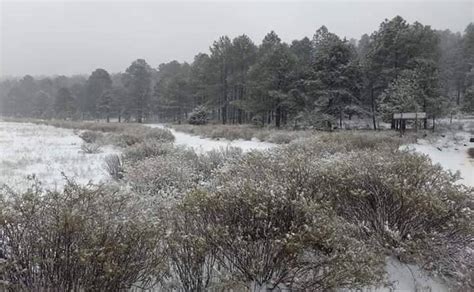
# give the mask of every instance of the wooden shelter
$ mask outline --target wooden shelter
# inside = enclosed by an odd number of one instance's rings
[[[427,117],[426,112],[408,112],[406,113],[394,113],[393,116],[392,125],[394,129],[404,132],[406,129],[406,120],[410,120],[414,121],[416,131],[418,128],[418,121],[422,120],[426,125],[426,121]]]

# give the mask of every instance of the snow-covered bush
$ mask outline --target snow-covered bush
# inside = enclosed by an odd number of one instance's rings
[[[299,141],[271,152],[253,152],[235,157],[214,170],[209,182],[188,195],[185,201],[204,241],[219,250],[217,257],[219,265],[226,267],[231,280],[243,283],[258,283],[265,286],[280,285],[301,289],[324,290],[339,287],[357,287],[371,281],[379,281],[382,268],[376,263],[387,254],[395,256],[406,263],[414,263],[423,268],[441,274],[461,285],[472,280],[469,271],[473,269],[472,248],[472,190],[456,183],[456,177],[444,171],[441,167],[432,165],[428,158],[397,150],[400,142],[396,136],[343,133],[323,135],[318,138]],[[320,259],[325,259],[323,271],[332,271],[329,284],[316,276],[325,273],[309,268],[320,265]],[[356,266],[367,273],[361,274],[348,268],[361,264],[360,258],[373,260],[366,266]],[[325,257],[323,247],[340,252],[332,262]],[[330,243],[327,247],[317,239],[320,231]],[[290,277],[294,267],[298,267],[298,276]],[[335,272],[332,268],[341,266],[348,269]],[[345,278],[332,278],[333,274],[345,274]],[[349,247],[343,252],[340,242]],[[286,242],[284,238],[296,240]]]
[[[123,131],[118,133],[113,133],[109,136],[112,141],[112,144],[122,147],[129,147],[138,143],[143,142],[147,140],[151,140],[161,142],[174,142],[174,137],[171,132],[167,129],[155,128],[149,128],[142,126],[136,127],[127,128]]]
[[[219,266],[225,267],[227,281],[248,286],[255,283],[260,287],[285,287],[300,290],[321,291],[344,287],[356,288],[381,281],[383,272],[383,254],[376,252],[377,247],[366,245],[357,226],[336,215],[333,210],[320,201],[318,179],[317,172],[320,161],[311,159],[305,152],[290,148],[272,152],[254,152],[235,157],[222,167],[216,169],[212,179],[208,185],[188,194],[183,203],[197,228],[202,242],[214,248]]]
[[[215,253],[217,252],[216,248],[209,244],[204,237],[199,234],[195,221],[187,212],[187,206],[181,204],[167,212],[168,234],[166,238],[167,252],[172,268],[170,275],[169,285],[180,291],[208,291],[209,287],[216,283],[216,262]]]
[[[154,196],[167,200],[171,203],[175,200],[180,200],[186,191],[196,184],[199,179],[195,166],[196,156],[194,153],[181,152],[183,153],[165,156],[156,156],[137,161],[126,168],[126,179],[130,184],[135,192],[141,195]],[[188,157],[185,155],[193,155],[194,157]]]
[[[7,290],[14,291],[117,291],[126,290],[137,284],[147,288],[163,278],[164,273],[167,269],[167,260],[161,248],[165,230],[152,201],[141,199],[133,195],[107,188],[92,186],[81,186],[69,181],[63,191],[41,191],[36,185],[24,193],[16,193],[3,189],[0,195],[0,280]]]
[[[198,106],[191,112],[188,121],[188,123],[194,125],[202,125],[207,124],[208,120],[208,111],[206,107],[202,106]]]
[[[151,157],[166,155],[174,152],[176,148],[172,144],[168,143],[164,143],[157,141],[147,140],[140,143],[138,143],[126,148],[124,151],[124,159],[133,163],[134,162],[145,159]]]
[[[143,134],[145,140],[153,140],[163,142],[172,142],[176,139],[175,138],[169,129],[161,128],[142,128],[146,130],[145,131],[144,136]]]
[[[97,144],[93,143],[83,143],[81,146],[81,151],[86,154],[93,154],[100,153],[101,151],[101,146]]]
[[[113,179],[118,180],[122,179],[124,175],[124,170],[120,156],[115,154],[113,154],[105,157],[104,162],[104,167],[107,172]]]
[[[247,286],[250,291],[258,291],[262,288],[286,288],[302,291],[324,291],[344,287],[356,288],[379,282],[383,275],[382,258],[358,239],[358,230],[315,202],[304,199],[296,190],[290,192],[282,186],[276,184],[272,188],[264,187],[257,182],[240,177],[230,178],[226,184],[218,185],[213,192],[197,191],[187,196],[184,203],[187,208],[185,212],[191,216],[200,234],[202,243],[215,250],[214,256],[229,281]]]
[[[240,139],[245,140],[249,140],[256,138],[261,141],[266,141],[278,144],[285,144],[297,139],[310,137],[315,134],[314,132],[309,130],[305,131],[296,131],[281,129],[255,127],[247,125],[217,125],[215,124],[203,126],[184,124],[179,125],[173,124],[171,127],[178,131],[209,138],[215,139],[219,139],[223,138],[229,140],[236,140]]]
[[[295,139],[295,135],[291,135],[293,134],[289,132],[277,132],[270,134],[270,135],[267,140],[269,142],[279,144],[287,144],[294,140]]]
[[[101,139],[103,135],[101,132],[95,131],[86,130],[79,134],[79,137],[85,141],[83,142],[90,143],[97,143],[99,139]]]
[[[108,136],[112,138],[113,142],[113,144],[117,146],[126,148],[143,141],[143,137],[136,133],[118,133],[120,134],[115,134]]]
[[[339,215],[354,224],[359,225],[369,238],[374,239],[382,246],[406,262],[415,262],[427,269],[439,272],[446,276],[454,277],[461,282],[466,280],[465,270],[473,269],[474,255],[468,252],[472,247],[472,241],[474,230],[472,225],[473,190],[455,183],[458,177],[445,171],[438,165],[432,165],[431,161],[425,156],[399,151],[390,152],[377,150],[357,151],[327,162],[321,169],[319,177],[321,191]]]
[[[214,171],[222,167],[227,163],[230,163],[241,156],[243,152],[241,148],[235,147],[227,147],[222,149],[216,150],[212,150],[204,153],[199,156],[196,168],[199,172],[202,181],[207,182],[212,178]]]
[[[77,130],[86,130],[79,136],[87,142],[100,139],[102,144],[112,144],[121,147],[127,147],[144,141],[145,140],[153,140],[166,142],[170,142],[174,141],[174,137],[169,129],[151,128],[138,124],[116,123],[84,122],[53,120],[32,120],[31,122],[39,124],[49,125],[57,127],[66,128]]]

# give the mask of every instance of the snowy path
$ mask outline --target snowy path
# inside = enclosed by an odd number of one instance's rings
[[[192,135],[185,133],[176,131],[170,128],[168,128],[175,137],[175,144],[179,145],[193,148],[195,151],[200,153],[205,152],[212,150],[217,150],[222,148],[231,147],[236,147],[241,148],[244,152],[252,150],[264,150],[269,149],[276,146],[276,144],[254,140],[251,141],[239,140],[230,141],[225,139],[217,140],[206,138],[202,138],[198,136]],[[163,124],[145,124],[146,126],[154,128],[165,128]]]
[[[474,186],[474,159],[470,158],[467,153],[467,149],[474,146],[474,144],[469,143],[469,134],[465,132],[448,135],[434,143],[426,140],[419,140],[417,144],[412,144],[403,146],[414,151],[428,155],[434,163],[438,163],[444,168],[455,172],[459,170],[462,178],[460,182],[470,186]],[[176,138],[175,144],[194,148],[198,152],[205,152],[210,150],[229,147],[239,147],[245,152],[253,149],[258,150],[263,150],[278,146],[274,143],[262,142],[254,140],[250,141],[238,140],[231,141],[223,139],[217,140],[207,138],[203,138],[185,133],[176,131],[174,129],[168,128]],[[164,128],[163,124],[146,124],[146,126],[156,128]]]
[[[104,156],[119,152],[111,147],[102,147],[102,152],[95,154],[83,154],[80,148],[83,142],[72,130],[28,123],[0,122],[0,185],[6,184],[16,190],[23,190],[28,186],[26,176],[34,174],[41,181],[44,187],[49,188],[62,187],[65,182],[62,173],[80,183],[87,183],[91,181],[95,183],[105,180],[108,176],[103,167]]]
[[[446,135],[440,139],[434,142],[432,142],[422,139],[419,140],[417,144],[412,144],[405,146],[409,149],[428,155],[434,163],[439,163],[444,168],[454,172],[459,171],[462,178],[459,183],[474,187],[474,159],[470,158],[467,152],[469,148],[474,148],[474,143],[469,143],[470,134],[465,132],[460,132],[458,133]]]

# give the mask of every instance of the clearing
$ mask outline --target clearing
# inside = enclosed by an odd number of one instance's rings
[[[98,183],[107,179],[108,175],[103,168],[104,157],[110,154],[119,153],[119,151],[110,146],[102,147],[101,152],[93,154],[86,154],[81,151],[82,140],[73,130],[29,123],[0,122],[0,185],[6,184],[16,190],[24,190],[29,186],[27,176],[34,174],[46,188],[61,188],[65,181],[63,174],[70,178],[74,178],[77,182],[84,184],[89,182]]]

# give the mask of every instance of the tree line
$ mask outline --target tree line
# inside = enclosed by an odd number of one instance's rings
[[[224,124],[252,123],[262,125],[284,126],[341,127],[344,119],[371,118],[374,130],[380,120],[388,121],[392,114],[398,112],[424,111],[431,118],[474,112],[474,24],[470,23],[463,33],[454,33],[448,30],[435,30],[418,22],[411,24],[398,16],[382,23],[378,30],[369,35],[365,34],[358,41],[341,38],[323,26],[317,30],[311,39],[307,37],[285,44],[274,31],[267,34],[258,46],[246,35],[234,37],[222,36],[211,45],[209,53],[197,53],[192,63],[172,61],[153,68],[143,59],[136,60],[122,73],[109,74],[105,69],[97,69],[89,76],[62,76],[37,78],[27,75],[20,79],[8,79],[0,82],[0,114],[7,116],[54,118],[111,119],[141,122],[156,117],[163,121],[184,122],[195,109],[205,111],[209,118]]]

